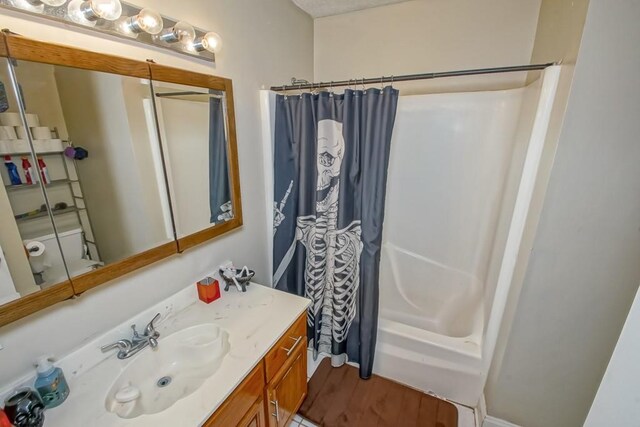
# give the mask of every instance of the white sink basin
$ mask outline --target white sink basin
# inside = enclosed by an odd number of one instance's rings
[[[160,412],[197,390],[205,380],[217,371],[229,349],[228,333],[214,324],[202,324],[181,330],[159,340],[157,349],[144,348],[121,373],[109,390],[105,404],[107,410],[123,418],[132,418],[142,415]]]

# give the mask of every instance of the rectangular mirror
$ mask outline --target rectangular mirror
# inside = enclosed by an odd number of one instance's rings
[[[210,238],[209,234],[218,229],[239,225],[241,221],[241,209],[239,198],[238,178],[232,165],[237,159],[235,143],[235,124],[230,113],[233,109],[232,100],[229,95],[230,85],[223,79],[212,78],[206,81],[190,81],[187,74],[180,78],[171,78],[170,69],[152,64],[153,89],[159,132],[163,147],[165,165],[172,204],[179,249],[183,250]]]
[[[130,271],[133,263],[143,264],[157,256],[157,247],[164,254],[174,253],[176,248],[160,145],[158,138],[148,67],[142,68],[132,76],[103,71],[102,63],[83,63],[81,67],[21,59],[14,59],[13,64],[27,114],[31,139],[40,167],[46,168],[43,178],[46,196],[50,203],[66,270],[77,293]],[[37,241],[45,237],[42,232],[29,236]],[[9,54],[14,54],[10,43]]]
[[[0,154],[7,156],[1,175],[0,206],[0,326],[20,318],[241,226],[242,218],[232,85],[231,80],[32,40],[4,32],[0,34]]]

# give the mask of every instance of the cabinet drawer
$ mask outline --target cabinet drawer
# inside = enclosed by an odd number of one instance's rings
[[[254,369],[222,404],[218,409],[203,425],[203,427],[226,427],[239,425],[245,416],[256,404],[259,399],[262,403],[262,397],[265,384],[264,379],[264,367],[262,361]]]
[[[265,361],[266,381],[269,382],[292,354],[299,345],[305,346],[305,339],[307,330],[306,325],[306,312],[304,312],[285,333],[271,349],[265,357]]]

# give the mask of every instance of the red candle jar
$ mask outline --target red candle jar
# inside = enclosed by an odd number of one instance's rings
[[[220,297],[220,289],[218,281],[210,277],[206,277],[197,283],[197,287],[199,299],[204,302],[208,304],[216,300]]]

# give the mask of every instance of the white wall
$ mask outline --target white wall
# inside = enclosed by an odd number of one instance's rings
[[[221,260],[230,259],[241,265],[248,264],[255,268],[257,281],[268,282],[267,264],[263,172],[261,153],[259,102],[259,87],[289,80],[291,74],[312,80],[313,23],[311,19],[288,0],[233,0],[192,0],[188,2],[177,2],[170,0],[140,0],[135,4],[152,7],[169,16],[178,17],[198,26],[218,31],[224,39],[225,46],[215,66],[105,36],[94,36],[87,32],[19,18],[17,14],[2,11],[2,25],[25,36],[138,59],[154,58],[158,63],[233,78],[239,157],[245,225],[237,231],[86,293],[79,298],[62,303],[0,329],[0,383],[32,371],[32,362],[37,355],[50,352],[60,356],[67,353],[92,337],[118,324],[213,270]]]
[[[316,19],[314,27],[314,68],[316,81],[323,81],[475,68],[528,64],[531,56],[536,29],[540,0],[515,1],[509,0],[472,1],[468,0],[417,0]],[[481,76],[397,84],[405,93],[424,93],[426,87],[429,91],[454,90],[477,90],[518,86],[524,81],[524,75],[518,73],[507,76]]]
[[[640,3],[625,2],[612,9],[604,0],[591,0],[567,109],[550,177],[520,296],[502,356],[495,361],[485,392],[489,414],[527,427],[546,426],[577,426],[582,424],[640,281],[640,239],[638,235],[640,183],[637,178],[637,166],[640,159],[640,146],[637,142],[640,126],[636,116],[640,108],[640,80],[636,71],[640,65],[640,57],[634,55],[640,35]]]
[[[586,427],[598,427],[608,425],[620,427],[636,427],[640,418],[640,389],[637,384],[640,377],[640,319],[640,292],[638,292],[625,323],[606,371],[584,425]]]

